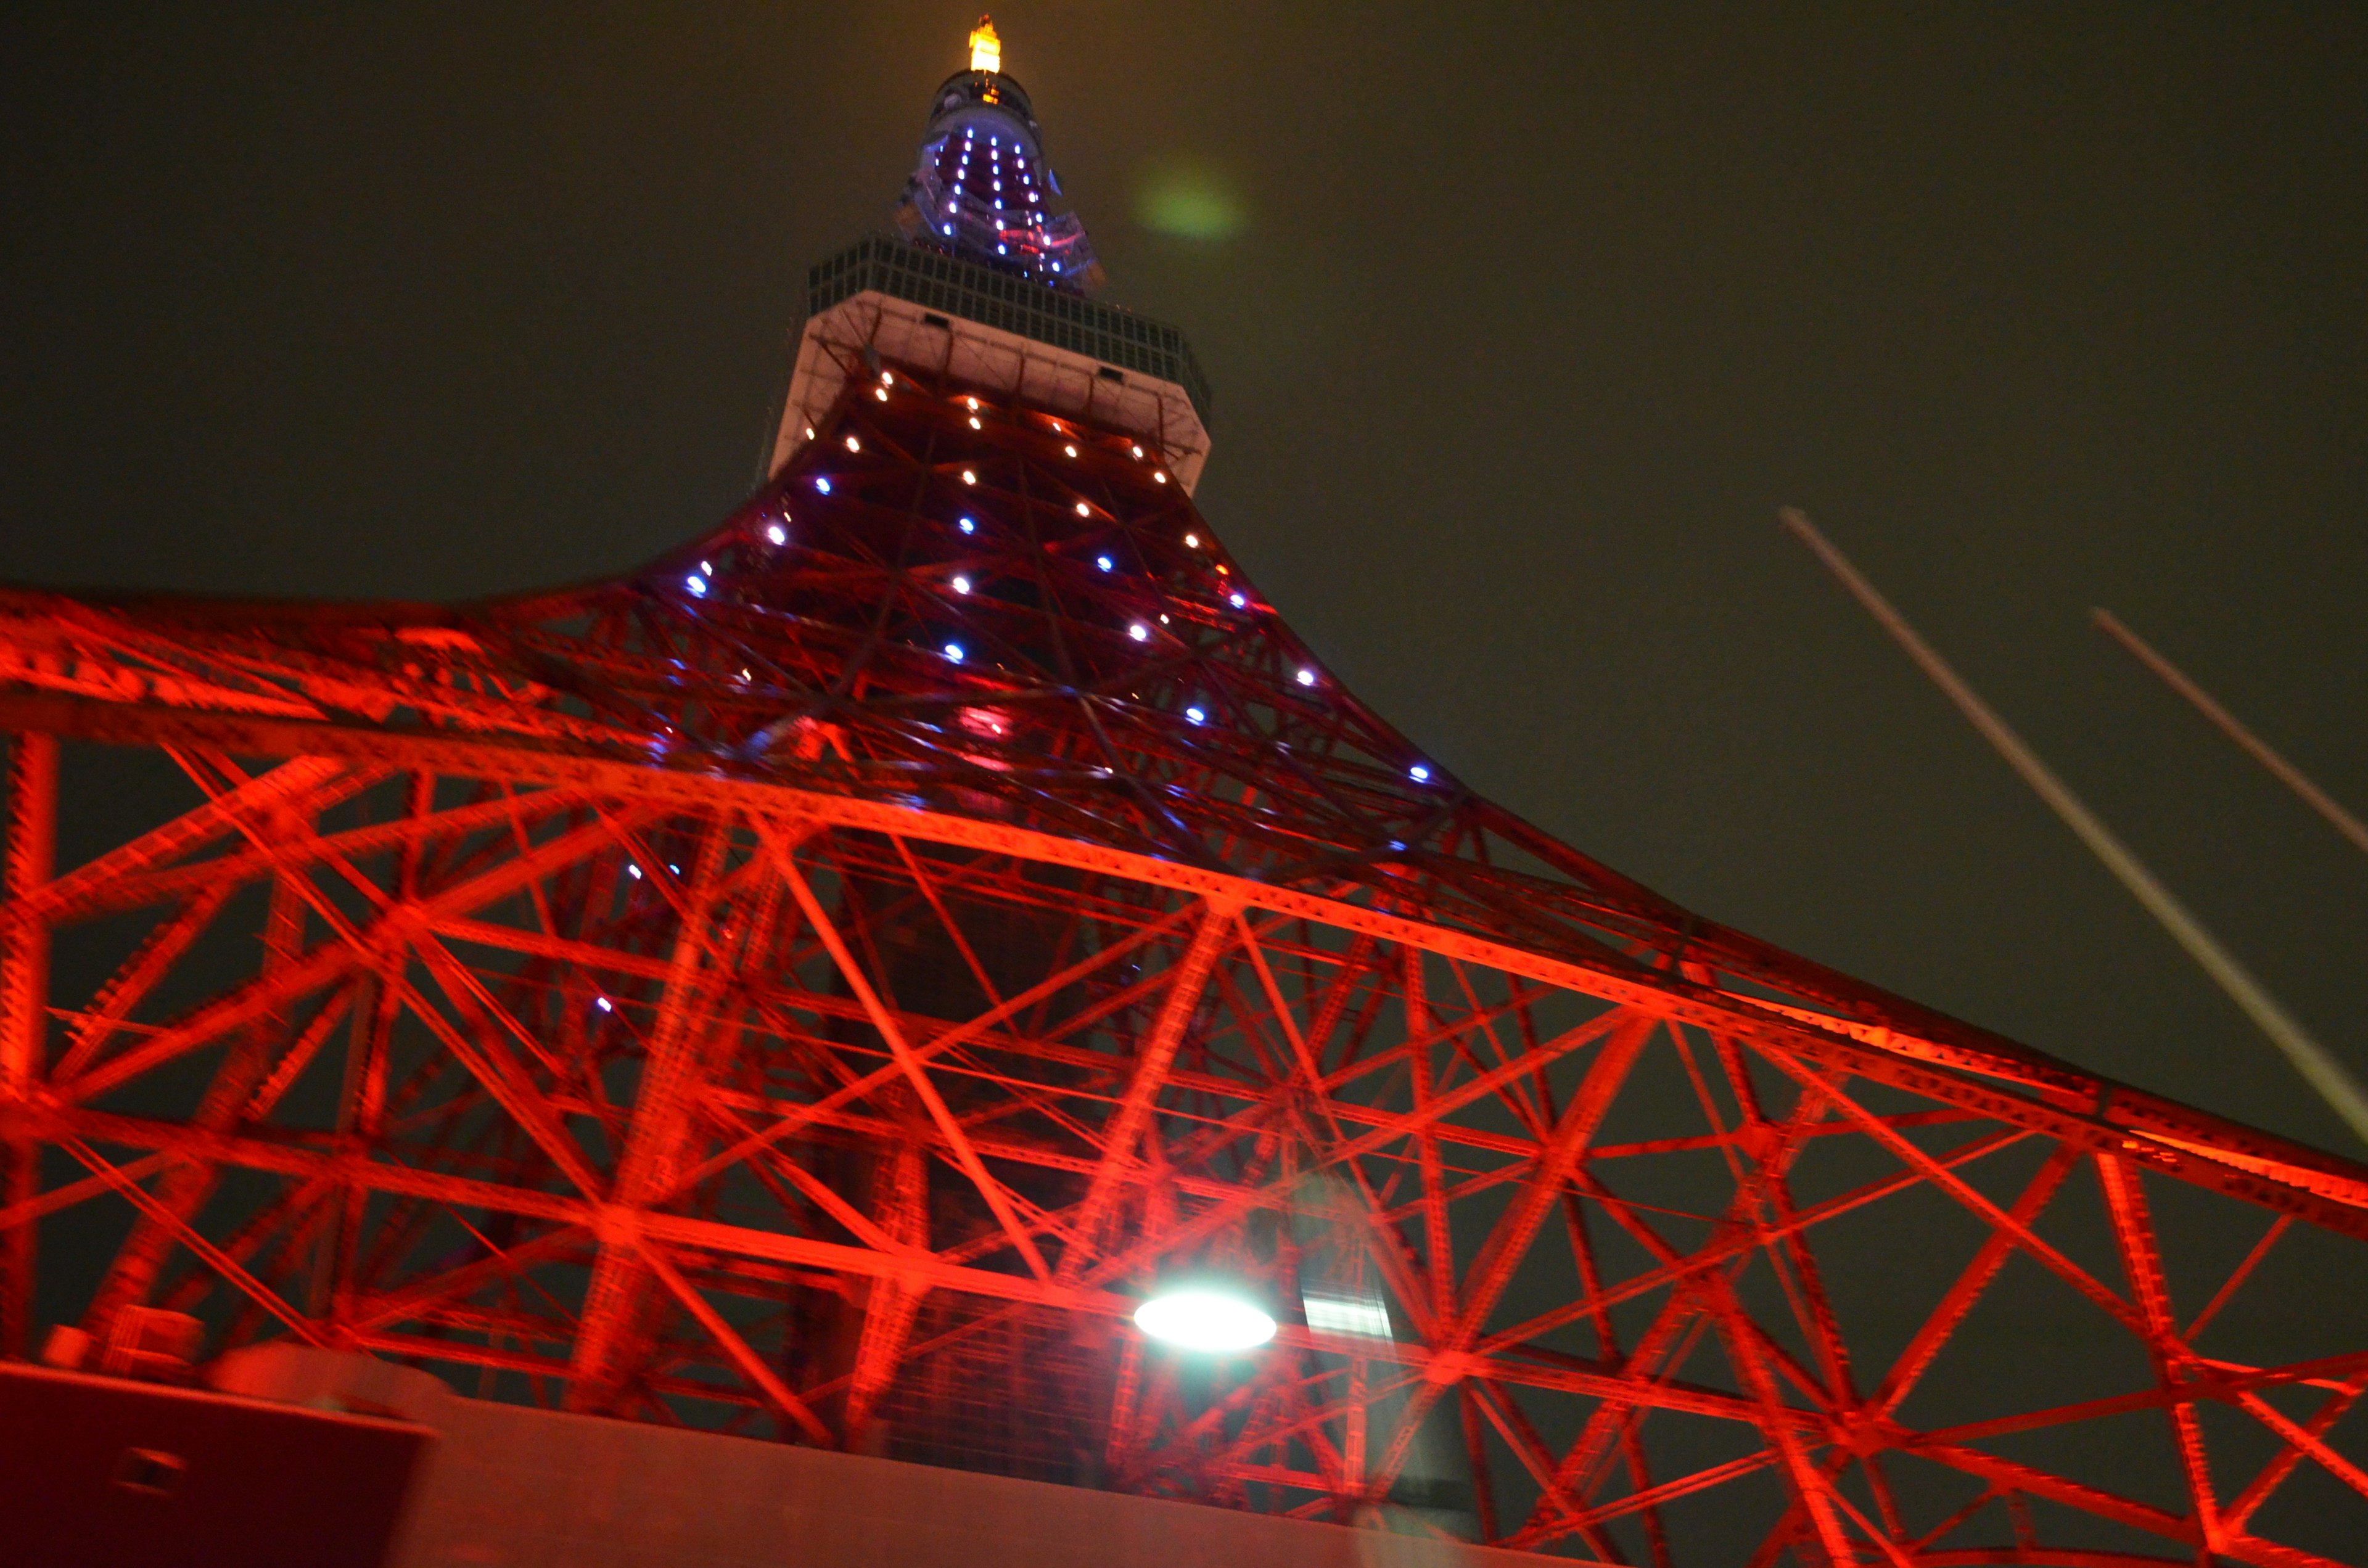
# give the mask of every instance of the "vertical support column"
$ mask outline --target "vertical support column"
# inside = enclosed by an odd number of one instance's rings
[[[880,1453],[885,1449],[871,1441],[875,1405],[894,1379],[924,1291],[911,1281],[887,1275],[871,1281],[856,1356],[848,1388],[843,1426],[845,1446],[855,1451]],[[905,1137],[874,1172],[874,1219],[886,1234],[907,1245],[925,1250],[928,1244],[928,1157],[925,1142],[927,1119],[916,1103],[907,1107]]]
[[[356,984],[350,1033],[340,1089],[336,1133],[348,1158],[367,1159],[377,1148],[383,1128],[389,1062],[394,1029],[401,1012],[405,952],[399,950],[381,956],[375,973],[363,976]],[[320,1260],[310,1287],[310,1313],[343,1324],[350,1319],[361,1257],[364,1220],[370,1195],[361,1183],[349,1176],[333,1199],[337,1209],[336,1224],[324,1233]],[[430,818],[434,815],[438,776],[431,770],[412,773],[405,788],[404,817],[411,830],[400,850],[394,892],[397,904],[407,907],[417,903]]]
[[[47,983],[49,974],[49,932],[44,920],[18,920],[0,932],[0,1121],[27,1108],[46,1070]],[[0,894],[10,906],[28,897],[51,880],[53,871],[58,748],[52,734],[19,733],[10,738],[6,785],[5,859],[0,862]],[[0,1236],[0,1357],[21,1358],[27,1353],[31,1327],[37,1221],[27,1220]],[[0,1143],[0,1208],[32,1198],[39,1184],[39,1144],[18,1125]]]
[[[2168,1398],[2165,1407],[2191,1495],[2192,1519],[2202,1536],[2205,1558],[2216,1558],[2229,1551],[2229,1539],[2210,1471],[2203,1430],[2195,1408],[2193,1392],[2185,1386],[2196,1360],[2180,1334],[2139,1169],[2130,1161],[2100,1151],[2093,1158],[2128,1281],[2143,1315],[2145,1343],[2161,1391]]]
[[[1354,1512],[1364,1504],[1369,1456],[1371,1393],[1368,1359],[1352,1352],[1349,1357],[1345,1433],[1340,1454],[1345,1508],[1343,1522],[1354,1522]],[[1348,1282],[1351,1297],[1362,1301],[1364,1280],[1363,1254],[1358,1254]]]
[[[599,1413],[612,1406],[647,1337],[652,1256],[639,1243],[642,1212],[668,1196],[686,1160],[695,1099],[704,1078],[703,1051],[717,1029],[713,1021],[700,1017],[700,1007],[718,966],[710,949],[716,919],[717,886],[732,840],[734,818],[728,814],[704,826],[691,880],[683,892],[682,911],[613,1183],[613,1203],[599,1230],[600,1247],[580,1315],[566,1407],[575,1412]]]
[[[1402,992],[1409,1064],[1412,1108],[1419,1124],[1417,1138],[1420,1200],[1423,1210],[1431,1348],[1438,1349],[1440,1339],[1459,1319],[1452,1233],[1432,1101],[1434,1097],[1434,1046],[1425,979],[1423,949],[1409,945],[1402,949]],[[1352,1395],[1361,1403],[1367,1385],[1367,1365],[1360,1358],[1352,1369]],[[1394,1455],[1402,1456],[1422,1417],[1415,1415],[1395,1437]],[[1365,1433],[1358,1431],[1359,1464],[1354,1480],[1361,1489],[1369,1482],[1362,1464]],[[1468,1412],[1468,1392],[1459,1381],[1455,1391],[1459,1407]],[[1482,1483],[1475,1472],[1474,1492]],[[1356,1419],[1365,1419],[1360,1407]]]
[[[1431,1104],[1433,1097],[1433,1040],[1423,971],[1423,949],[1410,946],[1403,949],[1403,996],[1411,1078],[1412,1107],[1419,1123],[1417,1137],[1424,1221],[1425,1255],[1433,1323],[1442,1325],[1452,1324],[1457,1316],[1452,1230],[1446,1206],[1445,1181]]]

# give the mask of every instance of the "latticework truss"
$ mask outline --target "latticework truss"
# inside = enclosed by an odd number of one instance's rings
[[[12,593],[0,602],[0,723],[11,735],[0,1058],[0,1332],[20,1355],[59,1323],[105,1342],[133,1307],[196,1313],[213,1349],[283,1336],[416,1361],[470,1392],[1286,1513],[1448,1531],[1611,1563],[2329,1562],[2368,1540],[2368,1480],[2347,1414],[2368,1383],[2368,1324],[2355,1301],[2308,1299],[2312,1281],[2362,1280],[2368,1170],[2090,1075],[1691,915],[1469,793],[1338,685],[1232,562],[1154,449],[895,368],[849,364],[851,392],[795,462],[721,528],[628,579],[475,607],[286,607]],[[1152,1279],[1183,1267],[1222,1271],[1265,1294],[1285,1326],[1266,1350],[1209,1362],[1147,1345],[1126,1320]]]

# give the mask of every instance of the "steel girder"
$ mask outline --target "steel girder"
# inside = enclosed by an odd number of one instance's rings
[[[416,1361],[479,1392],[1363,1523],[1412,1523],[1607,1562],[2328,1562],[2368,1534],[2368,1484],[2346,1416],[2368,1382],[2368,1328],[2295,1290],[2361,1275],[2368,1171],[2055,1062],[1695,917],[1468,793],[1338,686],[1228,557],[1151,449],[894,367],[849,362],[850,395],[796,464],[720,528],[627,579],[472,607],[309,607],[11,594],[0,600],[0,722],[11,734],[0,983],[0,1329],[22,1354],[44,1317],[106,1336],[131,1308],[193,1311],[217,1347],[286,1335]],[[1126,1319],[1150,1281],[1180,1266],[1223,1270],[1267,1297],[1285,1325],[1271,1349],[1223,1363],[1181,1361],[1137,1339]],[[108,794],[97,784],[144,753],[169,767]]]

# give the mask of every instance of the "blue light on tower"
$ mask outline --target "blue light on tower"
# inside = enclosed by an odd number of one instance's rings
[[[1025,88],[1003,72],[999,40],[984,21],[972,40],[972,68],[941,83],[923,145],[921,163],[907,188],[907,233],[939,249],[1070,295],[1084,293],[1099,275],[1076,215],[1052,213],[1043,187],[1057,196],[1059,184],[1044,163],[1039,129]],[[973,159],[982,131],[986,141],[986,164],[974,169]],[[973,197],[969,184],[974,174],[988,182],[987,188]],[[1003,215],[1026,214],[1016,225]]]

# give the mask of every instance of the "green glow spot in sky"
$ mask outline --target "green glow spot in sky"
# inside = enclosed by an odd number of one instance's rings
[[[1240,231],[1246,217],[1241,201],[1225,175],[1204,160],[1186,155],[1153,165],[1138,173],[1134,203],[1137,219],[1153,231],[1201,241],[1222,241]]]

